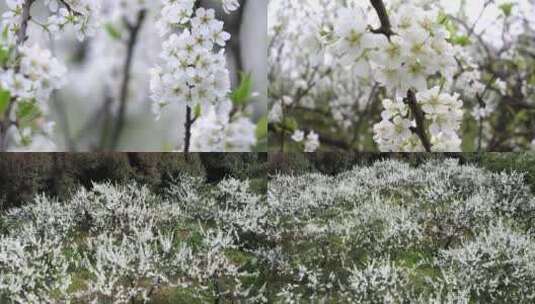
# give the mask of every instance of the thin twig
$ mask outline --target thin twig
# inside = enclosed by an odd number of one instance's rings
[[[138,14],[136,23],[132,25],[126,21],[125,22],[129,31],[129,38],[127,48],[127,54],[124,66],[123,67],[123,81],[122,81],[119,99],[120,105],[118,113],[117,122],[113,131],[110,146],[111,150],[116,150],[120,136],[124,127],[129,85],[131,77],[132,62],[135,48],[141,27],[146,16],[146,10],[141,10]]]
[[[60,3],[66,7],[68,11],[69,11],[75,15],[80,16],[83,14],[79,12],[72,8],[72,6],[64,0],[59,0]]]
[[[22,45],[27,39],[28,24],[31,17],[30,10],[31,12],[31,7],[35,0],[27,0],[23,3],[22,8],[21,23],[20,28],[17,33],[16,47],[15,50],[18,51],[18,46]],[[7,132],[13,123],[10,120],[11,112],[14,106],[16,99],[12,96],[3,115],[2,121],[0,121],[0,151],[6,151],[7,147]]]
[[[27,0],[23,3],[22,10],[21,21],[21,25],[19,30],[17,33],[17,46],[21,45],[26,41],[27,37],[27,33],[28,23],[31,18],[30,12],[32,4],[33,4],[35,0]]]

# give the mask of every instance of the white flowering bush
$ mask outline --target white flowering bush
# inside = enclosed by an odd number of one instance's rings
[[[167,150],[207,152],[242,152],[261,150],[267,134],[263,110],[254,105],[262,96],[252,90],[258,88],[244,63],[239,36],[244,17],[246,1],[231,0],[203,1],[198,0],[160,1],[120,0],[113,1],[86,0],[8,0],[1,4],[0,39],[0,151],[111,150],[125,149],[125,139],[141,115],[153,109],[154,115],[147,123],[152,134],[160,132],[161,143],[155,150]],[[145,140],[128,150],[146,150],[146,143],[154,143],[151,137],[145,136]],[[81,109],[71,110],[78,105],[68,99],[83,100],[85,104]],[[229,31],[237,35],[227,47],[231,35]],[[84,111],[94,115],[80,115]],[[162,115],[166,121],[158,121]],[[159,131],[163,125],[167,131]],[[228,25],[223,20],[232,20]],[[88,122],[77,122],[82,118]]]
[[[259,292],[253,290],[258,272],[248,268],[247,252],[242,250],[242,236],[251,231],[260,231],[262,212],[256,209],[265,201],[264,196],[252,192],[247,181],[227,179],[216,185],[206,185],[202,179],[189,176],[180,176],[172,183],[164,197],[153,194],[147,187],[135,184],[122,186],[109,184],[94,184],[91,190],[81,188],[67,201],[55,201],[44,196],[36,196],[35,201],[20,208],[12,209],[1,215],[0,256],[0,299],[2,303],[155,303],[159,301],[172,301],[176,303],[205,302],[254,301]],[[255,218],[245,214],[261,213]],[[194,208],[203,205],[211,209]],[[241,212],[240,206],[249,207]]]
[[[278,175],[272,177],[268,189],[269,221],[277,223],[267,235],[271,241],[255,252],[271,270],[280,274],[272,282],[280,292],[273,292],[273,302],[290,303],[325,302],[330,303],[501,303],[505,302],[532,303],[535,291],[531,285],[535,269],[530,261],[535,253],[534,225],[535,199],[519,173],[493,173],[471,165],[459,165],[456,160],[430,161],[415,168],[401,161],[377,161],[372,166],[356,166],[352,170],[333,176],[311,173],[296,176]]]
[[[535,25],[531,17],[534,7],[532,2],[523,0],[459,1],[396,0],[336,1],[314,0],[305,1],[271,0],[269,6],[268,34],[270,41],[268,53],[270,86],[269,119],[270,149],[276,151],[314,151],[323,146],[323,150],[374,150],[399,152],[507,151],[531,148],[534,137],[532,113],[535,104],[533,58]],[[315,134],[312,139],[304,140],[304,134]]]
[[[378,161],[368,166],[360,166],[336,175],[309,173],[298,175],[275,175],[270,177],[267,194],[252,192],[249,181],[228,177],[216,183],[185,174],[169,177],[167,187],[158,195],[145,186],[133,183],[128,185],[94,184],[90,189],[80,188],[67,199],[56,200],[40,195],[21,207],[7,210],[0,217],[0,302],[5,303],[341,303],[529,303],[534,301],[535,257],[535,198],[520,172],[494,173],[472,165],[460,165],[457,160],[447,159],[442,161],[430,160],[416,167],[400,161]]]
[[[534,268],[531,262],[534,257],[535,244],[531,238],[515,231],[502,222],[490,222],[490,227],[472,240],[467,241],[459,248],[454,248],[443,250],[438,262],[442,267],[454,273],[455,285],[464,285],[477,300],[481,303],[489,302],[496,303],[511,301],[518,303],[528,303],[534,300],[535,295],[529,282],[535,278]]]

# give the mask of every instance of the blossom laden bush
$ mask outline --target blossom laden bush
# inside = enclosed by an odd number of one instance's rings
[[[430,161],[417,167],[396,161],[379,161],[370,166],[358,166],[349,171],[333,176],[314,174],[274,176],[269,185],[268,202],[273,207],[272,220],[279,223],[272,234],[276,244],[261,250],[272,267],[276,267],[285,283],[280,285],[277,301],[284,303],[305,303],[308,299],[336,303],[499,303],[506,301],[530,304],[535,291],[525,283],[533,281],[534,269],[528,262],[534,253],[533,216],[535,209],[535,199],[524,183],[522,173],[494,173],[469,165],[459,165],[454,159],[443,162]]]
[[[112,303],[158,303],[159,299],[181,303],[199,302],[240,303],[306,303],[313,302],[346,303],[499,303],[506,301],[532,303],[535,292],[530,284],[535,277],[535,270],[531,262],[535,256],[534,224],[535,200],[521,173],[495,173],[470,165],[461,165],[455,160],[425,162],[417,167],[398,161],[378,161],[369,166],[358,166],[337,175],[309,174],[271,176],[267,194],[252,192],[249,181],[227,178],[215,184],[206,183],[204,179],[184,174],[169,178],[169,185],[162,195],[156,195],[142,185],[94,184],[90,190],[81,188],[64,202],[37,195],[34,202],[8,211],[0,217],[0,297],[6,303],[74,303],[79,302]]]
[[[198,178],[183,176],[184,184],[175,184],[170,190],[166,199],[154,195],[144,186],[136,185],[116,186],[109,184],[94,184],[92,190],[80,189],[69,201],[57,202],[42,196],[37,196],[35,202],[2,215],[2,232],[0,243],[0,298],[7,303],[69,303],[78,301],[92,303],[146,303],[152,300],[164,289],[187,290],[192,299],[219,301],[227,299],[253,299],[256,295],[245,278],[256,277],[257,273],[249,271],[236,261],[231,252],[238,250],[241,232],[234,228],[253,219],[245,216],[240,221],[232,218],[225,222],[226,216],[222,213],[236,197],[245,205],[255,206],[262,198],[250,192],[247,181],[226,180],[216,187],[207,186]],[[192,209],[188,206],[202,205],[205,200],[216,201],[224,197],[219,205],[214,202],[211,216],[203,222],[197,222],[202,218],[197,209]],[[224,225],[210,225],[210,220],[220,218]],[[199,190],[197,200],[193,195],[183,196],[184,190],[191,193]],[[253,230],[252,224],[246,225]]]

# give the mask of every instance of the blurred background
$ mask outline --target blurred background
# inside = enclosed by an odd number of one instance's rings
[[[267,190],[267,178],[266,173],[267,153],[192,153],[187,155],[183,153],[146,153],[132,152],[126,153],[112,152],[102,153],[0,153],[0,214],[11,207],[19,207],[26,203],[30,203],[37,194],[43,194],[60,199],[68,199],[79,187],[92,188],[93,182],[98,183],[109,182],[117,184],[130,184],[136,182],[147,186],[156,193],[162,194],[173,178],[177,178],[184,174],[202,177],[206,183],[217,183],[225,178],[230,177],[249,181],[252,190],[260,194],[265,194]]]
[[[121,20],[110,11],[105,11],[111,2],[103,1],[103,23],[96,35],[82,42],[78,41],[73,30],[69,28],[57,37],[52,37],[38,26],[30,22],[28,42],[51,48],[55,56],[68,67],[68,71],[66,85],[52,96],[49,107],[49,119],[55,121],[55,142],[59,151],[94,151],[105,150],[105,139],[111,130],[110,125],[116,117],[119,104],[116,97],[121,79],[120,72],[126,53],[126,43],[109,35],[109,25],[119,30]],[[149,96],[149,70],[159,64],[162,40],[155,27],[155,23],[159,17],[159,9],[152,9],[149,13],[139,33],[138,43],[135,48],[127,106],[125,126],[119,140],[118,151],[171,151],[181,144],[184,132],[185,106],[171,105],[164,109],[160,120],[156,120],[151,110],[152,101]],[[227,58],[234,89],[239,83],[239,73],[243,71],[252,75],[254,96],[250,103],[248,110],[251,118],[255,123],[267,113],[267,63],[266,59],[267,39],[266,29],[267,23],[267,1],[259,0],[240,0],[241,8],[230,15],[222,12],[221,1],[202,0],[200,5],[216,9],[218,18],[224,20],[226,29],[233,36],[227,46]],[[44,1],[37,1],[32,8],[32,15],[36,21],[47,19],[48,10],[44,5]],[[6,10],[6,4],[4,0],[0,4],[0,14]],[[35,150],[48,150],[44,147],[34,147]]]

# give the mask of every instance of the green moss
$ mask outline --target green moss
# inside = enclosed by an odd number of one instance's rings
[[[78,271],[71,274],[71,284],[68,289],[69,294],[70,293],[75,293],[78,291],[84,290],[87,286],[87,282],[91,279],[91,275],[89,272],[85,271]]]
[[[238,265],[245,265],[251,262],[254,257],[250,254],[242,251],[238,249],[229,249],[225,251],[225,256],[231,260],[234,263]]]
[[[199,292],[198,289],[186,288],[165,288],[158,291],[150,302],[152,304],[198,304],[213,303],[214,301],[213,297],[209,295],[205,292]]]

